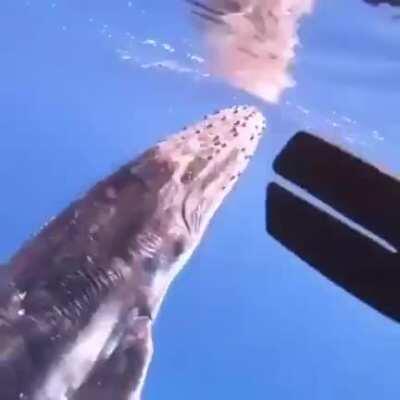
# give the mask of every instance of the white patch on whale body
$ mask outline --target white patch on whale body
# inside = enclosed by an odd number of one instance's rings
[[[177,259],[171,266],[168,270],[168,272],[163,270],[158,270],[154,277],[150,287],[150,292],[151,302],[153,307],[152,318],[154,321],[158,314],[163,300],[167,291],[171,284],[174,279],[188,261],[192,255],[198,244],[201,238],[199,238],[190,248],[177,258]]]
[[[67,394],[71,390],[76,390],[83,382],[93,367],[101,351],[106,344],[118,320],[119,314],[117,305],[108,303],[101,306],[94,316],[89,324],[79,335],[76,341],[72,344],[51,369],[42,387],[33,397],[34,400],[68,400]]]
[[[145,353],[145,359],[137,385],[132,395],[131,400],[140,400],[143,389],[152,358],[154,350],[152,338],[152,321],[145,317],[139,317],[138,323],[136,325],[137,336],[139,340],[141,340],[143,344]]]

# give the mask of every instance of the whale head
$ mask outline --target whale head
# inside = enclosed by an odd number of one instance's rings
[[[164,257],[168,255],[166,265],[177,273],[200,241],[215,212],[232,189],[247,166],[256,149],[265,127],[265,118],[254,106],[238,106],[219,111],[207,116],[201,121],[169,137],[141,156],[131,167],[131,173],[140,178],[148,189],[154,188],[153,196],[157,197],[157,207],[151,218],[151,235],[156,243],[157,238],[164,238],[164,251],[160,252]],[[162,268],[163,263],[158,260],[157,267]],[[148,248],[152,247],[148,242]]]

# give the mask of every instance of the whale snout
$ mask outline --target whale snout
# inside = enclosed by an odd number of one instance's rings
[[[207,116],[201,121],[183,130],[160,144],[160,150],[176,163],[177,167],[176,173],[182,183],[193,183],[197,178],[199,186],[201,179],[203,188],[209,183],[226,181],[226,184],[235,179],[242,173],[256,149],[265,127],[265,118],[257,108],[252,106],[238,106],[221,110]]]

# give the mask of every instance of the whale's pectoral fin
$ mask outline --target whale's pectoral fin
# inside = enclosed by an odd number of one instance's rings
[[[326,277],[374,308],[389,317],[400,322],[400,298],[398,294],[400,283],[400,215],[399,211],[400,199],[400,182],[364,161],[313,135],[303,132],[294,136],[275,160],[274,169],[278,174],[325,203],[325,209],[315,206],[306,199],[302,198],[300,190],[295,194],[284,184],[270,183],[267,190],[266,213],[266,226],[268,233]],[[327,205],[362,229],[351,226],[331,213],[326,207]]]
[[[123,331],[113,338],[114,342],[107,346],[94,369],[86,381],[70,399],[74,400],[139,400],[149,365],[152,357],[153,351],[151,332],[151,321],[148,317],[140,316],[134,318],[126,324]]]

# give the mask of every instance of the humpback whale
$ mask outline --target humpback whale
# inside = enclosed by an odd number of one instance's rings
[[[13,256],[2,270],[0,301],[0,399],[5,400],[112,400],[140,399],[153,351],[151,331],[165,294],[174,278],[185,264],[199,243],[212,217],[247,165],[256,148],[265,126],[264,116],[253,106],[238,106],[217,112],[160,142],[97,184],[48,224]]]

